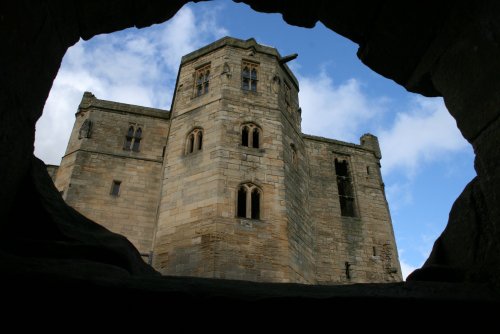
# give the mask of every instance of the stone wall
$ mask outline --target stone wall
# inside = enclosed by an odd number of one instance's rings
[[[154,253],[153,266],[164,274],[275,282],[319,283],[323,284],[398,281],[401,277],[396,248],[379,168],[380,150],[376,137],[367,134],[362,137],[362,146],[302,134],[300,130],[301,117],[298,100],[298,83],[275,49],[259,45],[252,39],[245,41],[227,37],[183,57],[171,116],[163,111],[96,99],[90,92],[85,93],[76,116],[75,125],[55,183],[66,201],[75,209],[113,231],[125,235],[144,254]],[[353,178],[356,216],[347,217],[341,215],[334,162],[336,158],[348,161]],[[258,190],[260,200],[258,217],[240,216],[238,191],[243,184]],[[249,63],[257,69],[257,85],[255,91],[242,89],[243,65]],[[130,126],[142,129],[140,150],[123,149]],[[200,95],[197,91],[199,73],[211,73],[202,81],[210,87]],[[259,132],[256,139],[250,132],[246,145],[241,141],[244,126]]]
[[[155,250],[155,266],[165,274],[192,275],[260,281],[289,281],[288,268],[288,242],[286,228],[286,212],[284,200],[284,181],[282,151],[282,123],[277,98],[279,92],[271,89],[272,79],[276,74],[276,56],[268,53],[270,48],[262,47],[251,41],[246,44],[237,40],[224,48],[219,47],[228,41],[222,40],[211,45],[209,50],[203,48],[183,58],[179,79],[166,158],[162,200]],[[262,190],[261,217],[257,220],[236,217],[237,193],[239,185],[250,181]],[[259,64],[259,79],[257,92],[242,91],[241,86],[241,74],[242,58]],[[209,62],[211,66],[210,91],[205,95],[194,97],[194,71]],[[261,128],[260,148],[245,147],[241,145],[241,125],[251,123]],[[186,142],[189,132],[196,127],[203,129],[203,150],[186,155]]]
[[[296,107],[290,110],[285,107],[284,111],[281,115],[281,121],[283,126],[282,147],[282,157],[284,164],[284,169],[285,201],[287,216],[287,237],[289,240],[289,265],[293,282],[312,283],[316,282],[315,265],[316,260],[314,252],[314,222],[311,218],[309,188],[310,190],[310,170],[309,161],[310,157],[308,153],[299,128],[296,125],[296,121],[301,119]],[[284,102],[283,94],[281,94],[281,101]],[[299,93],[294,89],[295,94]]]
[[[85,93],[78,112],[66,153],[62,160],[55,183],[67,203],[84,215],[113,231],[125,236],[143,253],[152,252],[152,243],[155,226],[163,158],[162,155],[168,133],[168,112],[96,99],[89,93]],[[124,150],[125,136],[131,125],[142,129],[139,151]],[[115,195],[111,194],[114,181],[120,182],[119,192]],[[82,128],[86,121],[90,120],[92,125]]]
[[[59,166],[55,165],[47,165],[47,171],[52,180],[55,182],[56,177]]]
[[[309,200],[311,217],[315,230],[315,244],[316,278],[318,283],[355,283],[400,281],[402,277],[390,216],[381,178],[379,160],[373,150],[378,144],[372,145],[373,136],[362,136],[368,139],[365,146],[351,144],[313,136],[303,135],[308,157],[310,172]],[[355,202],[355,217],[343,216],[341,214],[334,159],[347,160],[353,183]]]

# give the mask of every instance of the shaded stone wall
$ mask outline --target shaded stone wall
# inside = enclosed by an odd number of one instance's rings
[[[300,114],[298,110],[298,90],[292,85],[292,102],[289,106],[285,100],[285,88],[283,83],[279,93],[279,98],[281,110],[281,121],[283,129],[282,143],[282,156],[284,167],[285,201],[287,216],[287,237],[289,241],[289,255],[290,275],[293,282],[316,283],[315,264],[316,258],[314,252],[314,222],[311,218],[310,208],[311,200],[309,195],[310,181],[309,157],[300,130]]]
[[[311,219],[315,228],[315,244],[316,278],[318,283],[348,283],[401,281],[402,277],[389,211],[384,192],[379,166],[379,159],[375,155],[373,149],[377,144],[361,146],[318,137],[305,135],[304,140],[309,163],[310,175],[309,199]],[[341,212],[334,159],[347,160],[354,190],[355,204],[355,217],[342,216]],[[365,136],[370,140],[376,140],[372,135]]]
[[[59,166],[55,165],[47,165],[47,171],[52,180],[55,182],[56,177]]]

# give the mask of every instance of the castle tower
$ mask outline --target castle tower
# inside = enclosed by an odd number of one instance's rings
[[[275,49],[257,44],[254,39],[243,41],[231,38],[224,38],[182,58],[172,110],[170,134],[166,150],[164,176],[155,245],[155,267],[165,274],[186,275],[264,281],[290,281],[292,276],[290,265],[290,246],[287,215],[284,156],[285,142],[290,141],[283,132],[300,133],[300,114],[298,110],[298,82]]]
[[[75,122],[65,154],[58,169],[55,184],[67,203],[84,215],[111,230],[124,235],[134,244],[147,260],[152,249],[153,235],[156,224],[156,212],[158,200],[163,159],[162,155],[168,134],[168,124],[169,112],[162,110],[97,99],[91,92],[85,92],[75,117]]]
[[[370,134],[363,135],[358,144],[303,134],[300,127],[301,115],[298,99],[299,84],[287,65],[296,55],[282,57],[275,48],[257,44],[254,39],[242,40],[226,37],[181,58],[171,112],[98,99],[86,91],[78,109],[74,128],[60,167],[47,167],[55,175],[55,183],[68,203],[85,215],[115,232],[125,235],[152,263],[163,274],[275,282],[296,282],[314,284],[341,284],[400,281],[402,276],[380,169],[381,153],[377,138]]]

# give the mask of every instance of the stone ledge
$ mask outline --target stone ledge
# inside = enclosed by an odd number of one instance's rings
[[[95,108],[105,111],[119,113],[128,113],[146,116],[149,117],[165,119],[170,119],[170,111],[161,109],[147,107],[135,105],[112,101],[104,100],[97,99],[93,94],[89,92],[85,92],[82,102],[79,106],[77,114],[83,110],[87,110]]]

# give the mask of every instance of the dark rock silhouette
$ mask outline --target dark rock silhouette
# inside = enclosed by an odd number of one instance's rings
[[[500,3],[493,0],[477,1],[404,2],[318,1],[243,1],[259,11],[282,13],[285,21],[298,26],[311,27],[318,21],[360,45],[358,56],[367,66],[414,92],[429,96],[443,96],[447,107],[465,138],[473,145],[476,156],[475,165],[477,176],[466,188],[453,207],[448,226],[436,243],[430,257],[423,267],[411,276],[410,280],[452,281],[460,285],[408,283],[388,288],[372,286],[367,288],[332,287],[330,298],[347,298],[342,291],[353,297],[363,295],[365,300],[375,295],[391,300],[434,300],[440,296],[450,301],[456,290],[471,292],[460,295],[463,300],[486,299],[482,283],[498,291],[500,287],[500,153],[498,146],[500,139]],[[0,185],[0,225],[2,274],[11,282],[32,283],[31,288],[78,286],[94,292],[112,291],[123,293],[143,289],[145,295],[165,290],[168,284],[178,298],[207,298],[211,293],[234,293],[246,288],[265,299],[268,285],[255,289],[253,284],[219,282],[186,279],[185,283],[199,292],[195,297],[179,285],[180,277],[141,284],[129,277],[154,275],[131,246],[123,238],[93,224],[65,205],[40,162],[33,157],[35,123],[41,115],[44,104],[67,48],[80,40],[134,26],[142,27],[169,20],[186,1],[57,1],[43,2],[22,0],[0,4],[0,35],[3,42],[0,58]],[[393,291],[415,287],[414,295]],[[302,298],[316,298],[310,289]],[[34,284],[29,277],[42,278]],[[291,296],[297,297],[297,290],[291,289]],[[114,285],[98,277],[114,280]]]

